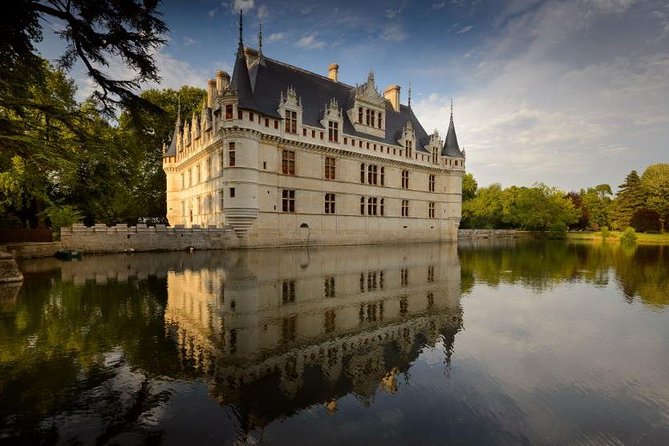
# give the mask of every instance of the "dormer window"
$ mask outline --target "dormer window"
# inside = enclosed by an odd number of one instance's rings
[[[407,157],[411,157],[413,152],[413,145],[411,140],[406,140],[405,145],[405,152]]]
[[[381,113],[379,113],[378,118],[378,128],[383,128],[383,114]]]
[[[328,140],[331,142],[337,142],[339,141],[338,136],[339,138],[339,123],[334,121],[329,121],[328,136]]]
[[[363,123],[363,108],[361,107],[359,107],[358,112],[358,123]]]
[[[290,110],[286,110],[285,115],[285,132],[292,134],[297,134],[297,112]]]

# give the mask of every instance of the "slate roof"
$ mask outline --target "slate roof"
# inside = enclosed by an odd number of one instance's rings
[[[396,113],[389,101],[385,100],[385,123],[386,127],[385,138],[380,138],[369,134],[356,131],[345,112],[353,106],[355,95],[355,87],[339,82],[335,82],[326,77],[263,56],[249,68],[249,75],[253,91],[253,98],[239,92],[240,104],[255,102],[255,106],[250,108],[272,117],[282,118],[277,111],[281,95],[287,91],[289,87],[293,87],[302,104],[303,110],[303,124],[323,128],[320,122],[326,105],[332,98],[336,99],[343,112],[343,132],[348,135],[363,138],[385,144],[397,146],[403,129],[408,120],[412,122],[416,135],[416,150],[423,152],[428,152],[424,147],[429,143],[429,137],[411,109],[405,105],[400,105],[400,111]],[[234,73],[240,72],[240,77],[245,76],[239,66],[242,61],[238,57]]]
[[[448,129],[441,155],[446,156],[460,158],[464,158],[463,154],[459,147],[456,134],[454,125],[452,111],[451,115]]]
[[[179,109],[178,116],[170,143],[169,147],[163,155],[163,157],[172,157],[176,156],[177,150],[177,141],[179,134],[181,130],[181,124],[180,107]]]

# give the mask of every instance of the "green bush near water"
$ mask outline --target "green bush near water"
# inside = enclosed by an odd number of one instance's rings
[[[637,237],[636,232],[633,228],[629,227],[627,227],[623,232],[620,238],[620,240],[621,244],[626,245],[632,245],[636,244],[637,240]]]

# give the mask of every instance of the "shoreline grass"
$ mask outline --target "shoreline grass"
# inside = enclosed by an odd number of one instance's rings
[[[652,245],[669,245],[669,233],[659,234],[661,233],[641,233],[637,232],[637,244]],[[585,231],[587,232],[568,232],[565,238],[569,241],[585,241],[602,242],[603,240],[601,232]],[[619,243],[623,231],[610,231],[606,241],[608,243]]]

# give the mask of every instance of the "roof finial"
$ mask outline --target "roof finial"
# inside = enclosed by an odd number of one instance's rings
[[[181,120],[181,115],[180,117],[181,111],[180,96],[178,96],[178,113],[177,122],[177,126],[180,126]]]
[[[453,98],[451,98],[450,111],[450,118],[452,122],[453,119]]]
[[[262,20],[260,20],[259,23],[258,45],[259,49],[259,54],[261,58],[262,56]]]
[[[411,82],[409,83],[408,92],[408,106],[411,107]]]
[[[243,31],[243,9],[240,9],[239,22],[239,48],[243,50],[243,37],[242,39]]]

